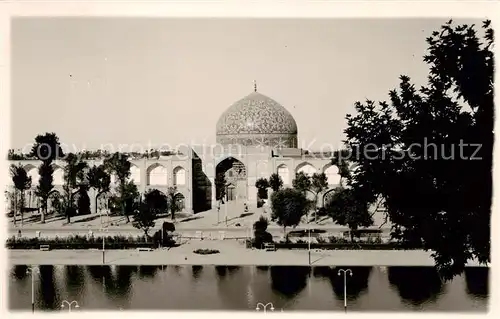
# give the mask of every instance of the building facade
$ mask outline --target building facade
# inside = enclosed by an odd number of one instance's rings
[[[323,154],[313,154],[298,148],[298,127],[293,117],[282,105],[257,91],[256,86],[253,92],[231,105],[220,117],[216,125],[216,145],[180,150],[178,155],[162,156],[155,158],[131,158],[131,177],[141,193],[153,188],[166,192],[169,186],[176,186],[185,211],[195,213],[208,210],[216,206],[216,192],[215,179],[217,174],[224,173],[226,180],[226,199],[244,201],[251,205],[256,203],[257,197],[256,180],[260,178],[269,178],[270,174],[277,173],[282,179],[285,187],[291,187],[292,181],[296,173],[303,172],[309,175],[323,172],[327,176],[329,189],[318,196],[318,205],[322,205],[326,197],[339,184],[340,178],[337,167],[331,164],[330,157]],[[34,189],[38,183],[38,167],[40,163],[35,160],[19,160],[10,163],[23,165],[32,180],[33,189],[29,191],[26,197],[28,207],[38,207],[39,202],[34,193]],[[64,161],[55,161],[54,166],[54,194],[62,193]],[[102,164],[102,160],[88,160],[89,166]],[[95,212],[100,204],[91,200],[92,211]],[[94,190],[90,190],[90,199],[95,198]],[[112,176],[112,184],[116,183]]]

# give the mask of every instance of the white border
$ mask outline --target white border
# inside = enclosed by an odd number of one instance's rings
[[[310,18],[347,17],[381,18],[396,17],[443,17],[443,22],[450,17],[482,18],[487,17],[492,20],[494,29],[498,30],[497,16],[500,8],[498,1],[352,1],[348,2],[332,1],[252,1],[143,1],[139,2],[125,1],[38,1],[0,1],[0,80],[0,124],[1,132],[0,153],[6,155],[10,139],[10,105],[9,101],[10,85],[9,54],[10,16],[111,16],[192,17],[306,17]],[[122,312],[119,317],[135,318],[140,315],[146,318],[171,316],[182,317],[202,317],[231,318],[234,314],[227,312],[179,312],[175,313],[155,312]],[[493,315],[500,306],[496,285],[497,278],[494,269],[496,247],[494,237],[498,235],[498,218],[492,213],[492,265],[490,275],[490,311],[489,315]],[[7,283],[0,286],[0,294],[4,299],[2,303],[2,318],[13,317],[33,316],[32,314],[22,315],[6,312],[7,304]],[[420,314],[392,313],[370,313],[355,315],[351,313],[349,316],[365,316],[385,318],[395,316],[413,317]],[[6,158],[2,155],[0,159],[0,181],[6,181],[8,177]],[[5,247],[1,245],[2,255],[0,271],[5,280],[6,254]],[[498,211],[499,187],[494,187],[493,213]],[[344,314],[340,313],[314,313],[315,317],[331,318],[336,315],[343,316]],[[1,216],[0,221],[2,229],[6,229],[4,209],[4,205],[0,205]],[[273,316],[306,316],[312,313],[283,314],[273,313]],[[261,314],[238,313],[238,316],[250,318]],[[103,312],[94,315],[113,316],[117,313]],[[498,176],[498,167],[494,164],[494,181]],[[73,312],[71,316],[82,317],[87,314]],[[496,160],[500,152],[500,148],[496,147],[494,152]],[[0,232],[2,243],[6,238],[6,232]],[[498,121],[495,122],[495,131],[500,133]],[[456,314],[446,315],[436,314],[426,316],[455,316]],[[36,314],[35,316],[52,316],[56,314]],[[495,102],[499,100],[497,95]]]

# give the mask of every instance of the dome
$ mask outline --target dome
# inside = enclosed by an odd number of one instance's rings
[[[297,147],[297,125],[292,115],[281,105],[272,99],[255,91],[231,105],[221,116],[217,122],[216,133],[216,137],[217,143],[224,145],[235,144],[249,146],[265,146],[289,148],[293,148]]]

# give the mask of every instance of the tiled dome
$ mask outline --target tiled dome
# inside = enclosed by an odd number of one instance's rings
[[[235,144],[250,146],[293,147],[297,147],[297,126],[295,121],[291,114],[282,106],[271,98],[257,92],[252,93],[236,102],[225,111],[218,120],[216,130],[216,136],[217,142],[224,145]]]

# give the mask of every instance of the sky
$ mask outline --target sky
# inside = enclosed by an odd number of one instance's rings
[[[298,126],[299,147],[311,150],[339,149],[344,136],[346,114],[353,113],[355,101],[388,99],[388,91],[398,86],[400,74],[407,74],[418,86],[425,83],[428,69],[422,58],[428,48],[424,39],[449,19],[266,19],[106,18],[14,18],[11,27],[11,148],[19,149],[28,147],[38,133],[55,132],[62,143],[73,151],[102,148],[117,147],[121,144],[146,150],[166,145],[172,148],[181,145],[215,144],[215,126],[219,117],[230,105],[253,91],[253,80],[257,82],[259,92],[272,98],[285,107],[294,117]],[[476,23],[480,21],[456,20],[460,23]]]

